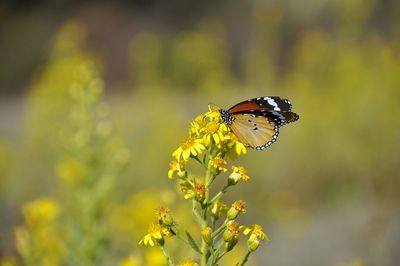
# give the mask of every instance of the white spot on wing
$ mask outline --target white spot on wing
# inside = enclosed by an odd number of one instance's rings
[[[263,99],[267,100],[268,104],[271,104],[269,105],[274,106],[273,110],[278,111],[282,110],[278,107],[278,106],[276,102],[271,98],[270,97],[266,97]]]

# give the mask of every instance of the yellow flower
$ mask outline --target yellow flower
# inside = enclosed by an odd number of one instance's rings
[[[195,196],[198,201],[202,201],[205,197],[205,195],[207,192],[207,188],[204,184],[200,183],[196,183],[194,188],[194,192]]]
[[[192,184],[187,181],[180,183],[180,188],[183,194],[185,199],[189,199],[194,197],[194,193]]]
[[[199,264],[189,259],[186,259],[184,260],[179,264],[176,266],[199,266]]]
[[[252,236],[260,239],[269,241],[269,239],[267,235],[262,231],[262,227],[261,226],[257,224],[253,224],[252,226],[248,227],[243,226],[242,229],[244,229],[243,233],[245,234],[243,235],[248,235],[250,232],[250,237]]]
[[[158,220],[160,220],[164,218],[170,213],[170,209],[166,207],[160,207],[156,212]]]
[[[190,128],[189,129],[189,135],[191,136],[198,137],[201,133],[201,128],[205,125],[206,121],[204,120],[204,116],[202,115],[198,115],[191,124]]]
[[[228,208],[225,204],[218,200],[212,204],[210,208],[211,213],[214,217],[215,219],[219,219],[221,213],[226,213]]]
[[[77,158],[71,157],[65,157],[58,162],[56,167],[56,171],[59,177],[63,179],[65,181],[69,183],[77,183],[82,180],[85,176],[87,169],[86,171],[86,167],[82,162],[82,161]]]
[[[220,110],[219,107],[209,105],[209,109],[211,110],[204,114],[204,117],[208,118],[210,121],[214,121],[219,122],[222,120],[221,117],[221,115],[219,111]]]
[[[241,227],[241,229],[245,228],[243,233],[246,234],[244,235],[250,234],[248,240],[247,239],[248,246],[248,250],[251,252],[255,251],[259,246],[260,244],[260,239],[262,240],[267,239],[265,240],[269,241],[269,239],[266,234],[262,231],[262,227],[260,225],[256,224],[253,225],[249,227]]]
[[[202,201],[205,197],[205,195],[207,191],[207,187],[202,183],[197,183],[193,185],[187,181],[180,183],[180,187],[182,192],[183,192],[185,200],[186,199],[194,198],[198,201]]]
[[[211,233],[212,235],[212,229],[210,227],[206,227],[201,230],[201,235],[204,241],[208,244],[210,244],[212,242],[212,238]]]
[[[184,170],[184,162],[182,161],[178,161],[174,159],[174,160],[171,161],[169,165],[170,165],[170,170],[168,172],[168,178],[171,179],[172,179],[175,172],[177,172],[177,173],[179,177],[183,177],[185,175]]]
[[[223,158],[219,157],[215,157],[209,161],[209,164],[218,172],[222,171],[225,172],[228,170],[224,167],[227,163]]]
[[[224,141],[224,136],[228,131],[227,127],[225,124],[214,121],[209,121],[202,129],[203,134],[204,132],[203,140],[205,145],[208,146],[210,143],[212,138],[217,145],[219,144],[219,143]]]
[[[232,205],[232,207],[236,209],[238,211],[242,213],[245,213],[246,211],[245,206],[245,202],[242,200],[237,200],[239,201],[235,201]]]
[[[225,138],[230,140],[230,143],[227,145],[231,148],[234,148],[235,154],[236,155],[238,156],[242,154],[246,154],[247,152],[246,146],[241,142],[240,142],[235,134],[231,132],[228,136],[225,136]]]
[[[234,221],[231,221],[227,223],[227,226],[225,232],[224,230],[223,237],[224,241],[227,243],[226,250],[229,251],[236,245],[239,239],[239,233],[240,227],[238,223]]]
[[[131,255],[131,256],[124,258],[119,262],[119,266],[138,266],[142,264],[137,256]]]
[[[230,185],[234,185],[238,183],[240,179],[246,182],[248,181],[250,177],[246,174],[247,172],[245,168],[241,166],[232,166],[232,173],[229,175],[228,180],[228,181]]]
[[[157,210],[156,215],[157,213],[157,218],[159,222],[160,223],[169,227],[173,225],[174,224],[173,219],[170,213],[170,209],[166,207],[161,207]]]
[[[245,202],[242,200],[238,200],[233,203],[231,207],[228,211],[227,213],[227,217],[229,220],[233,220],[234,219],[241,213],[245,213],[246,211],[245,206]]]
[[[57,202],[52,199],[48,198],[41,198],[34,201],[28,203],[23,206],[23,213],[27,224],[31,225],[36,224],[47,224],[51,223],[58,217],[59,211],[59,206]]]
[[[146,260],[146,263],[142,263],[141,265],[161,266],[165,266],[165,258],[163,254],[160,249],[147,249],[145,256]]]
[[[152,224],[149,229],[148,234],[144,236],[145,237],[141,240],[140,240],[139,244],[141,244],[153,246],[156,244],[154,243],[162,243],[163,241],[164,236],[170,236],[171,234],[170,230],[167,228],[159,224]]]
[[[205,148],[203,144],[201,139],[188,138],[182,143],[180,147],[173,152],[172,156],[176,158],[179,161],[182,156],[183,160],[187,161],[190,156],[192,155],[196,157],[197,155],[202,153],[202,152]]]

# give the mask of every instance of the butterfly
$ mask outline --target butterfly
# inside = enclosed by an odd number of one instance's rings
[[[217,107],[221,115],[223,122],[231,129],[238,139],[241,142],[248,146],[257,150],[262,150],[268,147],[276,141],[279,134],[279,130],[282,126],[295,121],[299,119],[299,115],[291,111],[292,105],[288,99],[282,99],[276,96],[266,96],[247,100],[239,103],[226,110]],[[214,109],[216,107],[210,107]]]

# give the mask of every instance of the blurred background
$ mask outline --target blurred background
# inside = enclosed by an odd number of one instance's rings
[[[164,260],[158,249],[136,245],[153,220],[157,206],[169,206],[181,226],[191,229],[190,205],[183,201],[175,182],[167,179],[171,154],[186,136],[190,120],[206,111],[209,101],[226,108],[240,101],[253,97],[276,95],[290,99],[301,120],[283,128],[277,143],[264,152],[251,151],[234,163],[246,166],[251,178],[249,182],[236,187],[226,196],[227,203],[242,198],[247,204],[247,212],[240,221],[246,224],[259,223],[272,241],[260,247],[251,259],[250,265],[398,265],[400,258],[400,182],[399,178],[400,138],[400,2],[395,0],[182,1],[140,0],[101,1],[45,0],[10,0],[0,2],[0,257],[2,265],[164,265]],[[226,259],[223,265],[234,265],[237,257],[245,253],[245,240],[237,252]],[[194,256],[171,243],[171,252],[178,258]]]

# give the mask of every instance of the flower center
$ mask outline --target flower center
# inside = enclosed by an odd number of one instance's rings
[[[158,224],[153,224],[149,230],[149,234],[155,234],[161,231],[161,226]]]
[[[220,158],[215,158],[214,160],[214,164],[218,167],[222,167],[226,165],[226,163],[224,159]]]
[[[212,121],[208,123],[207,124],[205,128],[206,132],[209,134],[213,134],[218,131],[219,126],[216,122]]]
[[[181,146],[183,150],[186,150],[191,148],[194,144],[194,140],[190,138],[186,140],[182,143],[182,145]]]

